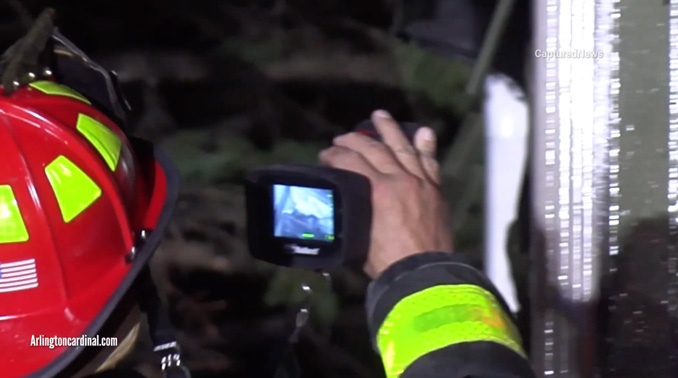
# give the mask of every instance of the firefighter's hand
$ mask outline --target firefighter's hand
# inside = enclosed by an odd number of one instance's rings
[[[435,157],[436,142],[433,130],[427,127],[420,128],[415,137],[414,147],[408,140],[392,117],[384,111],[375,111],[371,117],[375,127],[382,137],[383,143],[356,132],[349,133],[335,138],[333,146],[321,152],[320,159],[323,164],[333,167],[357,172],[369,178],[372,186],[372,196],[373,210],[371,242],[368,259],[364,268],[366,273],[374,278],[395,262],[407,256],[428,251],[453,252],[451,230],[446,206],[442,198],[439,187],[440,182],[439,167]]]

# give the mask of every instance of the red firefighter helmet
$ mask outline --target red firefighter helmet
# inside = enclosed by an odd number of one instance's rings
[[[94,106],[90,98],[56,81],[53,76],[36,79],[8,90],[0,88],[0,377],[53,376],[74,360],[83,346],[37,346],[41,337],[77,338],[83,335],[95,336],[144,268],[162,238],[172,212],[178,189],[178,175],[168,159],[147,143],[127,137],[112,119]]]

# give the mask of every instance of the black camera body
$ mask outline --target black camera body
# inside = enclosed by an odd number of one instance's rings
[[[369,248],[372,215],[371,202],[371,188],[368,178],[356,173],[325,167],[302,165],[276,165],[249,172],[245,185],[246,193],[248,239],[250,252],[255,258],[278,265],[310,269],[322,269],[340,265],[355,265],[363,263],[366,259]]]
[[[357,266],[364,264],[369,250],[372,220],[372,203],[370,182],[365,176],[349,171],[320,166],[298,165],[275,165],[250,172],[246,179],[247,224],[249,249],[253,257],[281,266],[320,270],[340,265]],[[381,137],[369,119],[355,126],[355,131],[380,141]],[[411,123],[401,123],[400,128],[411,142],[421,125]]]

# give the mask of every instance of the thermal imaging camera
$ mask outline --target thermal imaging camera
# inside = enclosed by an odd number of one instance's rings
[[[369,246],[371,223],[371,187],[367,177],[348,171],[317,166],[297,165],[277,165],[250,172],[246,180],[248,242],[251,254],[256,258],[278,265],[314,269],[320,269],[343,264],[359,263],[365,260]]]
[[[256,170],[249,173],[246,179],[246,192],[248,239],[250,252],[255,258],[278,265],[318,270],[339,265],[359,265],[365,262],[369,248],[372,213],[371,188],[368,178],[356,173],[327,167],[304,165],[277,165]],[[381,140],[371,121],[364,121],[355,126],[356,132]],[[411,141],[419,126],[407,123],[400,126]]]

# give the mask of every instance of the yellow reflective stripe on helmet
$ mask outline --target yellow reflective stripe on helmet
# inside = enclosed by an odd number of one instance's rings
[[[12,189],[9,185],[0,185],[0,244],[7,243],[14,243],[29,241],[29,235]]]
[[[112,130],[102,123],[95,119],[84,114],[79,114],[77,122],[77,130],[82,133],[97,150],[106,162],[111,171],[115,171],[120,157],[122,145],[122,140]]]
[[[91,103],[86,97],[70,88],[60,84],[46,80],[41,81],[37,81],[30,84],[30,87],[34,88],[46,94],[51,95],[56,95],[70,97],[81,101],[87,104],[91,105]]]
[[[493,295],[486,290],[474,285],[442,285],[432,287],[413,294],[401,300],[389,313],[378,332],[377,342],[388,378],[398,378],[411,363],[430,352],[455,344],[467,342],[486,341],[499,343],[525,356],[517,330]]]
[[[91,178],[67,158],[63,156],[59,156],[55,160],[45,167],[46,174],[54,192],[64,220],[67,223],[71,221],[86,209],[101,196],[102,191]]]

